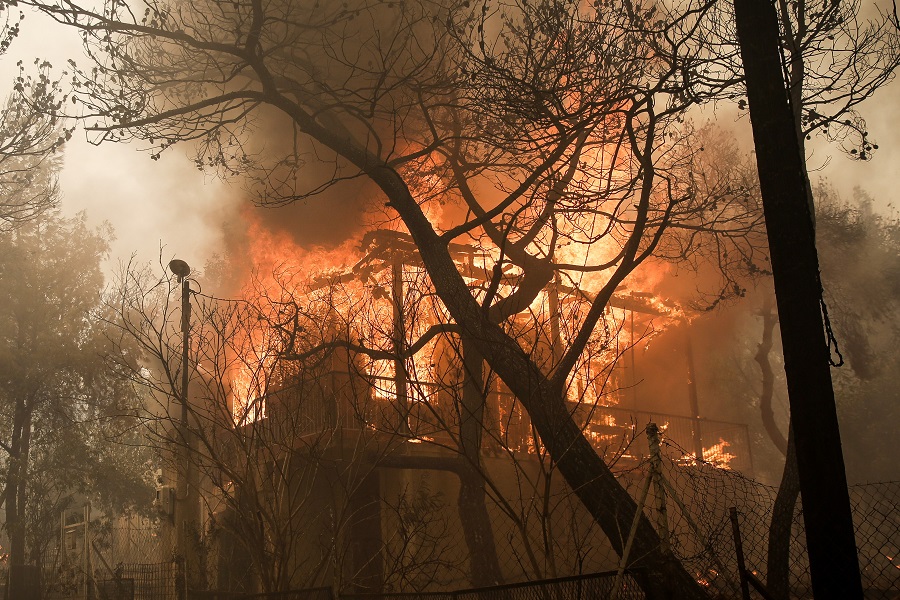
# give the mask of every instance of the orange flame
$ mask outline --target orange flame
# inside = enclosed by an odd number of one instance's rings
[[[242,216],[246,224],[248,243],[244,259],[249,274],[240,295],[245,299],[259,305],[262,310],[266,304],[296,300],[311,280],[337,270],[352,262],[354,240],[349,240],[335,249],[327,250],[319,248],[311,250],[301,247],[287,232],[276,232],[266,228],[255,214],[246,210]],[[238,333],[246,338],[233,341],[239,355],[228,375],[233,417],[238,422],[251,422],[266,416],[263,398],[267,391],[267,373],[273,362],[272,350],[274,341],[270,333],[262,329]]]
[[[720,437],[718,443],[703,449],[703,460],[708,463],[719,468],[730,469],[729,463],[737,456],[725,450],[732,444]]]

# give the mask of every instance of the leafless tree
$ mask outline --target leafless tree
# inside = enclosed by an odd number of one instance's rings
[[[0,232],[8,231],[56,206],[58,201],[56,177],[58,153],[72,132],[55,113],[60,109],[59,101],[62,95],[58,80],[52,80],[49,71],[49,63],[36,61],[38,71],[36,75],[27,75],[20,60],[18,75],[13,83],[14,91],[6,100],[0,112]],[[0,10],[0,56],[5,54],[19,33],[24,14],[12,15],[5,5]]]
[[[86,69],[71,66],[77,87],[72,96],[96,141],[139,139],[149,143],[154,157],[180,140],[197,142],[197,166],[248,176],[262,203],[281,204],[320,194],[343,181],[364,177],[378,187],[389,213],[409,232],[437,295],[465,343],[502,379],[522,405],[558,469],[619,552],[632,521],[639,518],[634,566],[649,568],[642,584],[652,596],[665,597],[673,588],[690,597],[702,594],[692,577],[660,552],[656,533],[586,439],[566,407],[566,388],[616,289],[654,254],[689,256],[713,234],[719,256],[730,256],[759,221],[748,190],[727,186],[711,195],[690,174],[701,156],[684,113],[690,107],[717,97],[739,95],[734,86],[740,79],[721,67],[735,54],[732,38],[708,51],[716,41],[711,31],[725,22],[713,2],[579,4],[562,0],[488,3],[357,0],[339,5],[283,1],[177,3],[145,2],[143,13],[114,0],[97,9],[72,3],[35,3],[43,12],[81,31],[94,64]],[[539,366],[510,324],[556,279],[590,290],[590,303],[552,364]],[[449,250],[460,239],[485,248],[487,277],[483,286],[470,286]],[[294,135],[262,148],[247,135],[256,114],[276,114]],[[428,218],[426,208],[435,201],[462,205],[466,216],[444,224]],[[753,256],[740,260],[745,267],[758,266]]]
[[[384,432],[396,433],[399,413],[372,397],[374,370],[352,358],[348,350],[363,325],[346,320],[365,310],[362,302],[336,288],[316,284],[301,304],[292,283],[273,291],[255,287],[249,295],[254,301],[218,299],[195,293],[192,298],[190,408],[188,437],[179,432],[181,359],[180,310],[169,300],[177,296],[175,283],[140,269],[128,268],[116,303],[114,320],[122,340],[135,340],[143,353],[125,362],[136,384],[152,390],[154,399],[145,414],[149,443],[169,460],[168,479],[185,467],[172,463],[180,446],[190,444],[189,462],[200,475],[197,484],[208,527],[196,539],[207,552],[207,569],[190,584],[196,588],[251,588],[257,585],[267,591],[281,591],[297,585],[330,585],[342,590],[370,591],[386,585],[409,584],[445,565],[444,546],[435,540],[421,548],[421,536],[433,519],[422,514],[433,499],[426,493],[409,493],[384,501],[383,509],[393,514],[400,528],[420,544],[415,553],[393,551],[404,544],[381,536],[379,485],[376,471],[407,437],[384,436]],[[371,349],[376,359],[392,355]]]

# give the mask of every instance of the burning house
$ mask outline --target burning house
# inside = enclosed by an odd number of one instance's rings
[[[366,253],[352,268],[319,276],[299,291],[288,272],[261,295],[265,301],[249,310],[208,306],[199,333],[198,371],[206,373],[192,394],[198,435],[196,467],[201,473],[206,569],[196,587],[239,590],[326,586],[353,591],[449,589],[613,569],[617,563],[614,551],[562,479],[520,403],[452,325],[426,284],[414,247],[405,234],[379,230],[366,236]],[[587,439],[624,480],[633,478],[648,451],[642,428],[652,420],[663,428],[670,449],[686,467],[698,458],[748,472],[751,467],[746,426],[700,418],[695,391],[690,404],[667,415],[641,405],[638,347],[650,343],[655,332],[683,318],[677,308],[646,293],[612,298],[601,332],[589,346],[567,385],[568,409]],[[556,280],[512,323],[538,366],[551,372],[569,333],[568,323],[590,298],[588,293]],[[476,247],[454,246],[454,257],[474,288],[492,280]],[[502,273],[497,286],[512,285],[516,273]],[[694,374],[685,372],[686,388]]]

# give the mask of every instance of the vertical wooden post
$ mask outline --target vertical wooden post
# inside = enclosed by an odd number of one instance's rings
[[[630,529],[621,557],[614,582],[612,591],[609,600],[618,600],[621,590],[624,573],[628,564],[632,547],[647,498],[652,478],[649,473],[644,482]]]
[[[671,553],[671,549],[666,502],[666,491],[662,481],[662,467],[659,428],[656,424],[651,422],[646,426],[646,434],[648,439],[650,458],[650,476],[653,482],[657,503],[657,528],[661,543],[661,550],[667,555]]]
[[[554,368],[563,355],[560,322],[559,297],[559,276],[557,273],[552,284],[547,288],[548,300],[548,308],[549,312],[552,362]]]
[[[695,369],[694,356],[690,331],[686,329],[685,334],[685,348],[687,365],[688,385],[688,392],[692,423],[692,437],[694,448],[695,456],[698,462],[704,460],[700,419],[699,403]]]
[[[634,311],[633,309],[629,311],[630,313],[630,321],[629,325],[630,333],[630,343],[631,347],[628,350],[630,358],[630,365],[631,369],[630,376],[631,393],[630,395],[632,404],[630,408],[635,409],[638,407],[638,398],[637,385],[638,383],[635,352],[636,342],[634,335]]]
[[[65,544],[66,518],[66,510],[63,510],[60,515],[60,534],[59,551],[61,564],[64,566],[68,564],[68,553]]]
[[[84,581],[83,594],[84,600],[90,600],[90,536],[89,525],[91,512],[89,503],[84,505],[83,514],[83,533],[84,537],[83,542],[82,563],[82,567],[84,574]]]
[[[405,350],[405,342],[406,336],[405,331],[403,298],[404,294],[403,277],[403,264],[401,258],[396,257],[392,265],[393,342],[393,351],[397,357],[394,361],[394,379],[396,398],[396,406],[399,418],[398,433],[402,435],[411,435],[409,424],[409,412],[408,389],[406,373],[406,361],[402,356]]]

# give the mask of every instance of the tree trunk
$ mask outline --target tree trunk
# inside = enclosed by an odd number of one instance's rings
[[[396,407],[398,418],[398,425],[397,432],[401,435],[410,436],[409,415],[408,384],[405,359],[401,358],[404,354],[406,343],[406,326],[404,322],[404,302],[403,263],[399,258],[395,258],[392,267],[392,295],[393,317],[392,330],[394,354],[398,357],[394,361],[394,376]]]
[[[485,400],[483,386],[483,358],[473,343],[463,335],[462,346],[464,374],[460,413],[461,468],[459,472],[460,486],[458,509],[464,535],[469,552],[470,578],[473,587],[482,587],[503,583],[491,521],[485,502],[485,475],[481,462],[481,444],[484,425]]]
[[[863,598],[834,394],[830,374],[829,351],[821,311],[821,292],[812,216],[807,195],[805,163],[799,149],[795,123],[784,82],[779,52],[779,31],[774,6],[761,0],[735,0],[736,24],[744,66],[781,331],[800,486],[802,494],[813,589],[816,600],[836,599],[849,600]]]
[[[762,340],[754,357],[755,361],[760,365],[762,376],[762,389],[760,395],[760,409],[761,417],[764,428],[772,442],[783,455],[787,455],[788,447],[788,441],[781,432],[775,421],[772,403],[774,392],[774,373],[770,359],[770,354],[773,347],[773,336],[774,328],[778,320],[777,314],[773,313],[771,299],[767,297],[761,310],[761,315],[763,319],[763,333]]]
[[[790,589],[790,550],[792,526],[796,503],[800,490],[793,436],[789,428],[786,449],[786,460],[783,474],[774,505],[769,530],[767,566],[767,589],[776,600],[788,600]]]
[[[628,567],[645,570],[635,575],[648,598],[705,598],[706,594],[691,575],[671,556],[662,551],[661,540],[649,520],[642,514],[638,514],[636,502],[620,484],[569,416],[562,394],[549,391],[529,377],[525,377],[522,381],[532,380],[537,388],[525,404],[533,423],[547,448],[567,482],[604,531],[618,555],[622,556],[627,535],[637,514],[638,524]],[[532,385],[510,385],[520,399]]]
[[[541,439],[569,486],[603,530],[616,552],[622,555],[627,535],[637,514],[638,524],[628,568],[640,570],[634,574],[650,600],[707,598],[706,593],[689,573],[670,556],[661,551],[660,539],[650,521],[642,514],[638,514],[636,502],[621,485],[587,440],[569,413],[563,390],[555,388],[515,341],[498,326],[490,322],[465,289],[454,290],[454,281],[442,278],[445,272],[436,268],[431,277],[439,290],[449,288],[445,293],[455,319],[485,358],[525,407]],[[421,245],[424,254],[429,254],[428,247]],[[455,269],[449,275],[457,275]]]
[[[760,396],[760,410],[764,427],[772,442],[786,458],[783,473],[773,508],[769,529],[767,563],[767,589],[776,600],[788,600],[790,589],[790,546],[794,512],[799,493],[799,483],[793,437],[789,426],[787,438],[782,434],[775,421],[772,401],[774,390],[774,374],[771,363],[770,356],[773,345],[773,332],[778,319],[773,310],[771,298],[767,297],[760,313],[763,319],[763,337],[754,358],[760,366],[762,374],[762,390]]]
[[[26,570],[26,524],[24,518],[31,426],[31,398],[17,400],[15,409],[5,492],[5,508],[6,526],[9,537],[9,563],[7,597],[11,599],[28,599],[38,592],[30,588]]]
[[[391,168],[370,164],[368,155],[358,156],[344,146],[343,153],[360,164],[387,195],[409,229],[437,292],[455,321],[493,369],[522,403],[538,433],[568,484],[607,536],[616,552],[621,556],[627,534],[637,514],[639,524],[633,546],[629,567],[641,569],[636,575],[649,600],[708,598],[706,592],[682,566],[661,551],[659,536],[644,514],[638,514],[636,502],[621,485],[584,436],[567,409],[564,388],[553,386],[518,344],[497,324],[491,322],[487,313],[474,299],[451,258],[446,242],[438,236],[400,178]]]

